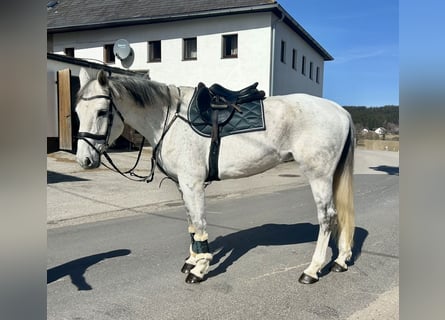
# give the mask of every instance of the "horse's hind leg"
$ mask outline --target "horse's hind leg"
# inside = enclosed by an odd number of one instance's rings
[[[350,260],[350,259],[352,255],[351,244],[348,240],[345,234],[345,231],[341,231],[339,235],[338,242],[339,255],[338,256],[334,263],[331,267],[331,271],[338,272],[343,272],[348,270],[348,265],[347,267],[346,261]]]
[[[187,274],[186,281],[188,283],[197,283],[202,281],[209,268],[212,257],[208,244],[208,235],[206,231],[205,208],[205,203],[204,184],[197,182],[184,182],[184,180],[180,180],[179,183],[184,202],[187,212],[189,224],[188,231],[191,237],[190,255],[186,260],[181,270],[182,272]]]
[[[319,232],[315,250],[310,264],[299,278],[299,282],[306,284],[309,284],[318,281],[318,273],[321,269],[326,259],[326,253],[331,233],[335,227],[337,213],[334,206],[332,187],[332,180],[327,178],[318,178],[310,181],[313,195],[316,204],[319,224]]]

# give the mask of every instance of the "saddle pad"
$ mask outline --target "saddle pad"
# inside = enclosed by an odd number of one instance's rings
[[[224,125],[220,125],[220,137],[242,133],[265,130],[266,128],[264,116],[263,100],[256,100],[250,102],[239,104],[240,107],[243,113],[234,112],[229,119]],[[211,138],[212,125],[208,124],[201,118],[199,109],[195,100],[197,99],[192,99],[188,109],[188,117],[189,123],[193,130],[202,136]]]

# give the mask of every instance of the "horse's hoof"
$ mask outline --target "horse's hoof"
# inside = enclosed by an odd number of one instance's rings
[[[183,267],[181,268],[181,272],[185,274],[189,274],[190,270],[194,268],[196,266],[188,263],[184,263]]]
[[[316,278],[314,278],[304,273],[300,276],[300,277],[298,281],[303,284],[312,284],[318,281],[318,279]]]
[[[333,265],[332,265],[330,270],[334,272],[343,272],[347,271],[347,268],[345,268],[339,264],[335,262],[334,261]]]
[[[191,273],[188,273],[187,278],[186,276],[185,282],[189,284],[199,283],[203,281],[203,278],[200,278]]]

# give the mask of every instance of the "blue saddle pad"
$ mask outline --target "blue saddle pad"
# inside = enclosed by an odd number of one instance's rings
[[[230,118],[225,124],[220,126],[220,137],[236,134],[265,130],[266,128],[264,116],[263,100],[254,100],[254,101],[243,103],[239,105],[243,113],[233,112]],[[204,121],[201,117],[200,111],[197,104],[196,99],[192,98],[188,108],[188,120],[193,130],[202,136],[211,138],[211,134],[212,126]]]

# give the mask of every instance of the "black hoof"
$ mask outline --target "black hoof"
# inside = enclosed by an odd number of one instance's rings
[[[186,278],[185,281],[187,283],[191,284],[195,283],[199,283],[203,281],[203,278],[200,278],[191,273],[189,273]]]
[[[334,262],[332,266],[331,267],[331,271],[336,272],[343,272],[347,271],[347,268],[342,267],[342,266],[335,262]]]
[[[187,263],[184,263],[183,267],[181,268],[181,272],[185,274],[189,274],[190,270],[194,268],[195,266],[191,264]]]
[[[318,281],[318,279],[312,277],[304,273],[300,276],[300,277],[298,281],[303,284],[312,284]]]

